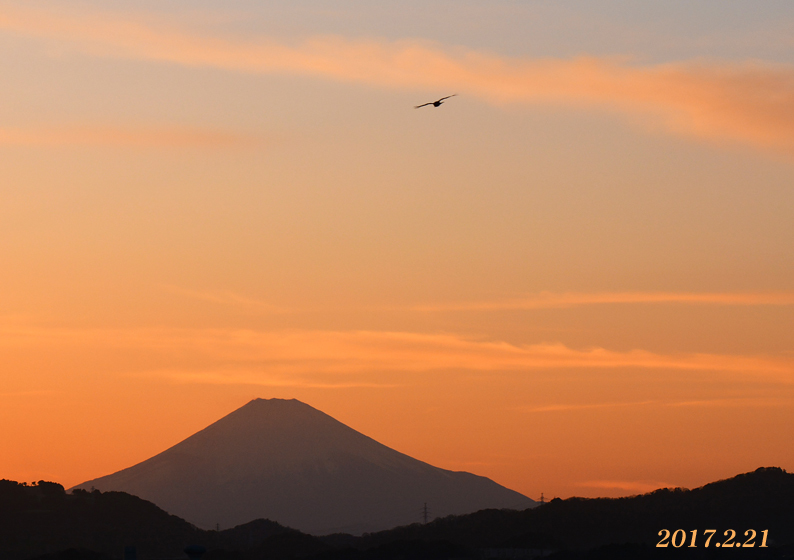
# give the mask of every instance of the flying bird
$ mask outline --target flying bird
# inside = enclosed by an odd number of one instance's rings
[[[436,101],[427,103],[417,106],[413,107],[416,109],[427,106],[431,105],[434,107],[439,107],[444,101],[445,100],[457,95],[458,94],[454,94],[449,96],[443,97]]]

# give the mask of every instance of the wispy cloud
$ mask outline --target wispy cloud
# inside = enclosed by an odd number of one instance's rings
[[[698,354],[660,354],[642,350],[622,352],[600,348],[574,349],[561,344],[541,344],[515,345],[500,341],[475,340],[450,334],[370,331],[261,331],[238,329],[86,329],[44,328],[0,325],[0,348],[66,348],[73,352],[76,348],[145,352],[154,355],[152,359],[173,363],[176,358],[186,364],[183,371],[229,369],[266,374],[277,378],[287,376],[425,372],[445,370],[509,371],[558,368],[590,369],[631,368],[732,372],[764,375],[774,382],[787,383],[794,381],[794,360],[789,356],[761,356]]]
[[[792,406],[794,402],[786,398],[751,397],[747,398],[717,398],[693,400],[662,400],[658,399],[626,402],[617,402],[570,404],[556,404],[537,406],[520,407],[529,412],[563,412],[596,409],[605,409],[654,406],[659,407],[765,407],[776,406]]]
[[[526,407],[521,407],[530,412],[564,412],[578,410],[598,409],[619,408],[627,407],[644,406],[657,403],[660,401],[652,400],[643,400],[645,401],[627,402],[593,403],[581,404],[557,404]]]
[[[566,308],[591,305],[620,304],[680,304],[730,306],[794,306],[794,292],[747,292],[699,293],[677,292],[614,292],[592,293],[562,293],[542,292],[520,298],[477,302],[458,302],[413,306],[413,310],[430,312],[451,311],[479,311],[560,308]]]
[[[76,48],[93,55],[133,58],[257,73],[301,74],[382,87],[445,90],[451,88],[495,103],[520,102],[603,108],[642,117],[647,125],[711,141],[735,141],[794,155],[794,66],[750,61],[739,63],[696,61],[641,66],[624,60],[587,57],[566,60],[552,59],[508,58],[461,48],[445,48],[431,43],[416,41],[351,40],[338,37],[316,37],[295,44],[264,39],[254,42],[241,42],[217,36],[204,35],[149,20],[113,17],[106,14],[43,11],[21,6],[4,5],[0,10],[0,30],[69,42]]]
[[[238,307],[254,311],[269,313],[287,313],[292,310],[280,307],[270,303],[241,295],[229,290],[199,290],[183,288],[171,285],[163,285],[162,288],[172,293],[193,299],[221,305]]]
[[[596,480],[577,483],[576,486],[587,488],[594,488],[606,490],[620,490],[629,492],[644,493],[650,492],[657,489],[675,487],[675,485],[663,482],[641,481],[626,481],[604,480]]]
[[[228,132],[179,127],[166,127],[134,128],[99,126],[62,126],[60,127],[0,128],[0,145],[49,147],[68,146],[148,147],[204,147],[213,148],[236,147],[259,144],[260,140],[251,135]]]
[[[525,310],[542,309],[561,309],[584,306],[619,304],[666,304],[732,306],[744,307],[755,306],[794,306],[794,292],[716,292],[708,293],[686,292],[601,292],[591,293],[569,292],[559,293],[542,292],[517,298],[486,301],[456,302],[402,306],[367,308],[373,311],[408,311],[427,312]],[[172,293],[198,300],[216,304],[243,308],[254,312],[273,313],[285,313],[305,311],[308,309],[286,308],[227,290],[198,290],[163,284],[162,288]]]
[[[262,372],[240,371],[225,369],[202,371],[192,371],[168,369],[145,371],[142,376],[149,377],[165,378],[178,383],[191,383],[215,385],[246,385],[262,387],[278,387],[324,389],[340,389],[363,388],[381,389],[401,386],[395,383],[383,383],[364,380],[350,380],[348,376],[342,379],[325,378],[321,380],[293,375],[275,375],[267,371]]]
[[[784,398],[717,398],[713,399],[708,399],[690,400],[667,402],[664,406],[677,407],[755,407],[792,406],[792,400]]]

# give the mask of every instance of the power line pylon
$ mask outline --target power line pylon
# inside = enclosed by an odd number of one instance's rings
[[[422,509],[422,516],[424,524],[428,524],[429,514],[429,510],[427,506],[427,505],[426,501]]]

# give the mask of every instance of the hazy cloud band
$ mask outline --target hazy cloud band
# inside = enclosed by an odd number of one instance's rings
[[[411,373],[444,370],[499,371],[562,368],[584,368],[593,369],[628,368],[691,370],[762,374],[777,382],[790,383],[794,378],[794,362],[790,357],[701,354],[664,355],[643,350],[615,351],[602,348],[573,349],[559,343],[516,345],[501,341],[473,340],[449,334],[371,331],[261,331],[237,329],[75,329],[8,326],[0,327],[0,350],[7,351],[46,348],[50,351],[85,352],[95,349],[105,352],[133,352],[152,356],[148,364],[170,364],[168,370],[175,371],[173,363],[182,363],[177,369],[185,372],[202,371],[197,381],[208,382],[207,370],[266,373],[277,375],[364,375],[391,372]]]
[[[477,302],[459,302],[414,306],[415,311],[481,311],[531,309],[564,308],[592,305],[619,304],[673,304],[735,306],[794,306],[794,292],[713,292],[709,293],[685,292],[636,292],[564,293],[542,292],[520,298]]]
[[[64,146],[153,147],[203,147],[210,148],[237,147],[257,143],[257,139],[251,136],[226,132],[188,128],[167,127],[149,128],[100,127],[96,126],[63,126],[42,128],[0,128],[0,145],[48,147]]]
[[[603,108],[642,117],[647,125],[711,141],[734,141],[794,155],[794,66],[751,61],[739,63],[696,61],[640,66],[616,59],[585,57],[564,60],[560,59],[507,58],[461,48],[447,48],[421,41],[352,40],[339,37],[316,37],[294,44],[269,40],[244,43],[216,36],[207,36],[150,22],[126,20],[99,14],[55,13],[16,6],[0,7],[0,29],[26,35],[68,41],[83,52],[95,55],[160,61],[257,73],[301,74],[375,86],[446,91],[451,89],[497,103],[520,102]]]
[[[517,298],[485,301],[466,301],[387,307],[374,307],[372,311],[401,311],[408,310],[416,312],[478,311],[521,310],[567,308],[592,305],[653,304],[709,305],[742,307],[755,306],[794,306],[794,293],[790,292],[561,292],[540,292]],[[182,296],[201,301],[244,309],[254,312],[275,314],[295,312],[317,311],[317,309],[279,307],[271,303],[225,290],[198,290],[163,284],[163,289]]]

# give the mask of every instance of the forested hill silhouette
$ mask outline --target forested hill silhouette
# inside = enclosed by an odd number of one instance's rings
[[[324,413],[296,400],[256,399],[171,448],[143,462],[114,474],[83,483],[77,487],[129,492],[201,527],[232,526],[260,518],[273,519],[302,531],[318,535],[336,532],[362,533],[391,528],[416,521],[423,503],[431,503],[434,515],[464,514],[487,508],[510,508],[522,510],[537,505],[532,500],[484,477],[441,469],[397,452],[354,430]]]
[[[170,515],[151,503],[126,493],[75,490],[68,495],[60,484],[42,481],[31,486],[7,480],[0,480],[0,560],[21,560],[71,549],[82,549],[119,558],[124,546],[135,545],[140,559],[182,557],[185,546],[192,543],[200,543],[215,549],[246,549],[260,544],[273,535],[295,531],[268,520],[260,520],[226,531],[204,531],[175,516]]]
[[[486,510],[467,515],[447,517],[362,536],[340,534],[321,537],[310,536],[267,520],[259,520],[227,530],[203,531],[139,498],[122,493],[76,490],[69,496],[59,484],[42,482],[31,487],[8,481],[0,481],[0,560],[24,560],[37,557],[45,560],[114,560],[120,558],[124,545],[137,546],[138,560],[179,559],[186,544],[201,544],[210,550],[203,560],[380,560],[529,557],[542,551],[555,559],[604,558],[712,558],[794,558],[794,475],[777,468],[764,468],[692,490],[664,489],[638,496],[613,499],[558,499],[527,511]],[[705,529],[715,529],[714,542],[725,541],[724,530],[735,529],[738,542],[746,542],[745,531],[751,529],[758,532],[754,548],[731,549],[703,548]],[[660,529],[686,531],[689,540],[692,530],[698,530],[698,547],[656,549]],[[768,548],[759,548],[762,530],[768,531]]]
[[[488,510],[464,516],[448,517],[426,525],[416,524],[366,536],[362,541],[363,546],[372,547],[395,541],[443,541],[475,548],[507,548],[530,549],[536,547],[582,550],[611,544],[632,543],[655,547],[662,529],[686,531],[689,540],[692,530],[698,530],[702,549],[704,529],[718,530],[714,542],[725,540],[724,531],[732,528],[737,534],[736,541],[747,542],[744,531],[752,529],[759,533],[767,529],[770,543],[778,546],[794,544],[794,474],[772,466],[693,489],[660,489],[650,493],[632,497],[587,499],[583,498],[555,499],[537,508],[521,512]],[[741,552],[746,556],[751,553],[746,549]],[[761,541],[755,538],[756,548]]]

